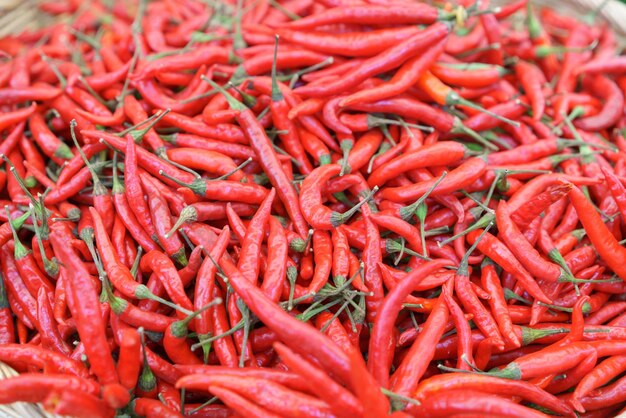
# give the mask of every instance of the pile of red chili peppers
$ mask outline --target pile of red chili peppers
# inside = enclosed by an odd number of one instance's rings
[[[487,1],[421,2],[398,0],[219,0],[91,1],[66,0],[43,3],[40,10],[59,17],[53,25],[0,40],[1,221],[0,232],[0,359],[21,375],[0,381],[0,403],[33,402],[56,414],[78,417],[479,417],[613,417],[626,407],[626,178],[626,64],[610,28],[590,16],[582,22],[519,0],[498,8]]]

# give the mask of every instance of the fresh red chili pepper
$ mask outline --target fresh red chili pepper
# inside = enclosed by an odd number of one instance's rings
[[[423,53],[412,58],[404,63],[389,82],[377,87],[362,90],[341,100],[340,105],[344,107],[383,100],[403,93],[407,90],[422,78],[424,74],[428,73],[428,68],[443,52],[445,45],[445,39],[438,41],[434,46]]]
[[[453,415],[464,412],[477,415],[512,416],[545,417],[546,415],[542,413],[518,404],[498,396],[492,395],[488,395],[481,391],[463,389],[461,390],[451,390],[434,394],[423,402],[420,406],[416,408],[416,412],[421,416],[428,417],[437,417]]]
[[[177,234],[169,235],[169,233],[172,229],[171,214],[168,205],[163,196],[154,184],[155,180],[145,175],[140,175],[142,188],[146,190],[149,197],[148,202],[150,210],[150,215],[159,241],[164,247],[168,255],[176,260],[179,264],[183,266],[187,264],[187,260],[183,243],[180,239]]]
[[[139,398],[134,401],[134,410],[137,414],[151,418],[153,417],[176,418],[184,416],[169,406],[163,404],[160,400],[145,398]]]
[[[184,287],[179,274],[173,263],[165,254],[157,250],[149,252],[142,257],[140,265],[143,271],[147,272],[152,271],[159,277],[168,294],[177,305],[190,311],[193,310],[193,306],[187,295],[185,294]]]
[[[177,384],[178,387],[184,387],[189,389],[210,388],[217,386],[230,389],[269,410],[277,413],[286,412],[304,417],[312,417],[330,413],[329,408],[325,403],[308,395],[300,394],[270,380],[253,377],[214,374],[210,375],[191,375],[183,377]],[[272,397],[268,394],[278,395],[283,401],[281,405],[272,402]]]
[[[422,382],[418,387],[416,394],[416,399],[423,400],[436,393],[443,392],[454,389],[473,390],[496,394],[506,394],[510,396],[516,396],[544,407],[551,411],[565,415],[572,415],[572,410],[567,403],[544,391],[536,386],[524,381],[507,380],[479,374],[469,374],[452,373],[434,376]]]
[[[525,239],[516,225],[511,216],[510,210],[505,201],[500,201],[496,213],[496,222],[498,227],[499,235],[507,246],[513,253],[523,266],[535,277],[548,281],[554,281],[558,280],[563,276],[560,267],[553,263],[544,260],[532,244]]]
[[[470,158],[453,170],[441,181],[434,188],[430,193],[433,196],[450,193],[463,188],[471,184],[483,174],[486,168],[486,162],[480,158]],[[405,186],[384,188],[380,193],[381,197],[387,199],[398,202],[414,201],[425,193],[434,186],[437,179],[425,181]]]
[[[429,362],[434,357],[436,346],[435,342],[439,340],[444,332],[444,327],[448,319],[449,313],[443,298],[439,298],[435,307],[428,317],[422,331],[392,376],[390,381],[392,390],[397,393],[404,394],[408,396],[415,391],[420,379],[424,373]]]
[[[519,61],[515,66],[515,72],[523,88],[526,95],[531,103],[533,120],[539,121],[545,111],[545,98],[542,90],[542,86],[544,77],[541,71],[535,66],[525,61]]]
[[[441,268],[453,264],[447,260],[437,260],[425,264],[412,271],[408,276],[387,295],[381,304],[378,315],[379,320],[375,322],[370,339],[370,345],[368,361],[368,368],[382,387],[388,387],[389,384],[390,352],[393,348],[390,344],[392,340],[391,335],[394,323],[402,307],[402,303],[420,281],[428,275]]]
[[[314,393],[329,404],[340,416],[358,416],[363,414],[363,407],[358,403],[357,399],[344,388],[339,385],[331,379],[322,371],[315,366],[296,354],[288,348],[282,344],[276,343],[274,347],[284,362],[292,369],[301,375],[307,384],[309,390]]]
[[[4,404],[21,401],[26,402],[42,402],[53,390],[62,390],[82,392],[84,394],[93,396],[98,394],[100,388],[96,382],[81,377],[62,374],[35,374],[26,373],[2,381],[2,394],[0,397],[0,403]]]
[[[568,194],[572,203],[578,214],[581,222],[589,238],[600,256],[618,276],[626,280],[626,271],[623,265],[619,262],[626,253],[626,249],[619,245],[617,241],[604,224],[602,219],[593,206],[580,190],[579,188],[573,187]]]
[[[188,53],[169,57],[165,57],[151,62],[146,65],[132,75],[133,79],[138,80],[146,79],[158,72],[178,71],[196,68],[203,64],[207,65],[215,63],[224,64],[229,62],[228,51],[224,48],[212,45],[198,48]]]
[[[54,349],[59,352],[66,355],[70,355],[70,348],[63,340],[56,325],[51,306],[46,291],[42,288],[40,288],[37,297],[37,301],[38,307],[37,316],[40,326],[42,338],[42,345],[46,348]]]
[[[479,242],[477,248],[488,257],[493,260],[505,270],[513,274],[520,283],[522,283],[526,290],[537,299],[546,303],[550,303],[550,300],[539,287],[532,277],[504,244],[491,234],[487,233]],[[481,233],[481,230],[474,230],[468,234],[468,240],[472,245]]]
[[[210,256],[204,259],[196,278],[195,291],[194,308],[198,310],[209,303],[213,299],[214,279],[217,268],[212,260],[219,260],[225,252],[228,243],[230,232],[229,228],[225,227],[222,231],[219,237],[211,251]],[[201,336],[206,335],[212,331],[212,311],[208,310],[200,313],[197,319],[197,331]]]
[[[73,279],[67,282],[70,291],[72,303],[69,304],[70,309],[78,319],[77,328],[85,345],[87,355],[90,359],[91,368],[103,384],[116,383],[118,378],[108,346],[106,342],[105,328],[100,311],[100,307],[94,286],[85,267],[82,262],[71,249],[67,242],[67,232],[55,227],[50,236],[50,240],[54,249],[55,254],[61,263],[60,270],[66,272],[71,269]]]
[[[435,23],[426,29],[408,38],[404,41],[371,58],[364,61],[351,75],[349,80],[342,79],[322,85],[314,86],[304,86],[295,90],[295,92],[307,97],[326,97],[337,93],[343,90],[354,87],[368,78],[394,68],[411,58],[428,46],[446,36],[449,30],[445,24],[441,23]]]

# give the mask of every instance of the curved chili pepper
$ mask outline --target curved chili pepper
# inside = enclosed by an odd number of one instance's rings
[[[354,57],[375,55],[411,36],[419,32],[418,27],[408,27],[381,29],[365,32],[358,32],[334,34],[319,32],[305,32],[279,28],[277,32],[280,38],[292,43],[305,47],[318,52],[329,54],[334,54]]]
[[[48,299],[48,296],[43,288],[40,288],[37,297],[37,301],[38,307],[37,316],[40,326],[42,338],[42,346],[52,348],[61,353],[66,355],[70,355],[70,349],[61,336],[54,318],[52,308]]]
[[[177,234],[173,235],[168,235],[172,228],[171,215],[166,201],[164,197],[152,182],[156,181],[146,175],[139,175],[143,188],[145,188],[149,197],[148,202],[152,223],[159,241],[164,247],[169,256],[175,259],[179,264],[183,266],[187,264],[187,260],[184,246]]]
[[[481,391],[463,389],[461,390],[451,390],[434,394],[423,402],[420,406],[416,408],[416,412],[421,416],[428,417],[436,417],[449,415],[453,415],[459,413],[474,413],[480,415],[484,414],[498,416],[524,416],[536,418],[547,416],[542,413],[494,395],[488,395]]]
[[[210,257],[205,258],[196,277],[194,307],[197,310],[206,305],[213,299],[214,277],[217,269],[212,260],[220,260],[226,249],[230,235],[230,229],[226,226],[222,231],[210,253]],[[201,336],[209,333],[212,329],[212,311],[205,311],[200,313],[197,319],[197,331]]]
[[[384,72],[394,68],[411,58],[428,46],[446,36],[449,31],[448,26],[442,23],[434,23],[426,29],[408,38],[404,41],[371,58],[366,60],[356,69],[351,74],[350,80],[343,79],[317,86],[313,85],[300,87],[294,90],[297,93],[309,97],[326,97],[338,93],[343,90],[354,87],[370,77]]]
[[[290,22],[284,26],[295,29],[310,29],[318,26],[322,26],[339,23],[368,24],[377,24],[386,20],[398,23],[427,24],[435,22],[438,19],[448,16],[447,13],[426,4],[412,4],[404,10],[389,10],[389,8],[381,5],[371,4],[365,5],[345,5],[295,21]]]
[[[337,411],[338,416],[361,416],[363,413],[363,407],[358,403],[357,399],[344,388],[339,385],[331,379],[322,371],[312,364],[296,354],[284,345],[279,343],[275,343],[274,347],[282,359],[289,367],[302,376],[307,384],[309,390],[328,403],[334,411]]]
[[[520,262],[533,276],[548,281],[554,281],[559,280],[562,276],[561,269],[555,264],[544,260],[534,248],[532,244],[523,237],[519,229],[513,221],[508,207],[504,201],[500,201],[496,213],[496,221],[499,231],[499,235]]]
[[[23,402],[42,402],[53,390],[71,390],[90,395],[97,395],[100,389],[99,385],[95,382],[81,377],[63,374],[36,374],[25,373],[8,379],[4,379],[1,384],[2,389],[0,397],[0,403],[4,404],[22,401]]]
[[[137,80],[147,79],[158,72],[178,71],[196,68],[201,65],[206,65],[216,63],[223,64],[227,64],[229,60],[229,55],[227,49],[217,46],[212,45],[198,48],[188,53],[169,57],[165,57],[151,62],[144,66],[139,71],[132,74],[132,79]]]
[[[281,415],[272,413],[268,409],[261,407],[254,403],[249,401],[244,397],[241,396],[234,391],[218,386],[211,386],[208,388],[227,405],[234,410],[246,416],[257,418],[267,417],[268,418],[279,418]]]
[[[86,353],[90,360],[91,368],[103,384],[118,382],[118,378],[108,346],[106,342],[106,337],[96,291],[85,267],[67,243],[67,238],[60,229],[55,228],[49,237],[55,253],[61,263],[60,268],[67,273],[67,269],[71,269],[73,273],[73,280],[68,281],[69,288],[73,302],[70,307],[76,317],[78,317],[77,326],[81,339],[85,344]]]
[[[287,270],[288,248],[287,238],[283,228],[280,224],[274,217],[269,217],[269,223],[268,248],[268,264],[265,270],[262,283],[261,288],[268,297],[275,302],[279,301],[282,292],[283,282]]]
[[[506,394],[512,396],[518,396],[528,401],[544,407],[554,412],[565,415],[571,415],[573,411],[565,401],[561,400],[547,392],[528,382],[503,379],[485,375],[475,374],[450,373],[434,376],[421,382],[416,393],[415,398],[421,401],[436,393],[440,392],[444,393],[449,390],[457,389],[468,390],[480,390],[481,392],[497,394]]]
[[[519,262],[506,246],[491,234],[486,233],[481,241],[479,241],[477,248],[487,256],[493,260],[505,270],[514,275],[519,282],[523,284],[524,288],[537,299],[546,303],[550,303],[550,300],[544,293],[523,266]],[[468,240],[472,245],[483,231],[480,230],[474,230],[467,235]]]
[[[381,304],[378,313],[378,321],[375,322],[370,339],[370,345],[368,361],[368,368],[381,386],[387,388],[389,385],[389,370],[390,366],[389,361],[390,357],[389,350],[393,348],[389,346],[393,326],[399,313],[402,308],[402,304],[418,283],[428,275],[443,267],[453,265],[449,260],[435,260],[427,263],[412,271],[387,295]],[[382,270],[384,275],[386,270]]]
[[[427,167],[435,161],[437,165],[447,165],[456,163],[465,157],[468,151],[463,144],[452,142],[440,142],[432,145],[421,147],[411,152],[402,154],[389,162],[379,167],[371,173],[367,180],[369,185],[372,187],[376,185],[381,186],[387,181],[396,177],[402,173],[418,168]]]
[[[601,111],[598,114],[578,119],[574,121],[574,125],[578,128],[588,131],[598,131],[614,125],[621,116],[618,110],[624,107],[624,95],[618,86],[611,80],[607,77],[603,76],[595,76],[590,83],[589,89],[597,93],[600,97],[604,99],[604,104]]]
[[[323,367],[333,369],[342,380],[349,381],[348,360],[344,353],[326,338],[315,330],[291,317],[277,306],[271,303],[263,293],[244,279],[233,264],[223,257],[220,261],[220,265],[230,279],[231,283],[240,296],[257,316],[262,319],[265,324],[276,332],[278,337],[288,346],[297,352],[305,355],[310,354],[319,360]],[[315,343],[293,346],[292,345],[304,338]]]
[[[193,311],[193,305],[186,294],[179,274],[171,260],[166,255],[156,249],[147,253],[141,260],[140,265],[143,271],[153,271],[161,280],[161,282],[166,289],[173,302],[185,309],[189,311]]]
[[[439,298],[436,304],[423,327],[423,331],[419,335],[398,367],[390,379],[391,387],[393,392],[409,396],[414,392],[417,387],[419,380],[423,375],[428,364],[434,356],[436,348],[436,342],[440,339],[444,332],[444,327],[448,319],[449,313],[443,298]]]
[[[619,245],[617,241],[607,228],[602,219],[593,206],[578,187],[574,187],[567,193],[589,238],[600,256],[619,277],[626,280],[626,266],[620,261],[626,257],[626,250],[623,246]]]
[[[484,172],[486,168],[486,162],[480,158],[470,158],[452,171],[431,190],[430,194],[434,196],[453,192],[462,189],[476,181]],[[438,179],[435,179],[405,186],[384,188],[380,193],[381,197],[387,199],[397,202],[413,201],[420,197],[435,185]]]
[[[259,207],[256,213],[250,223],[243,241],[239,260],[237,267],[243,276],[252,283],[256,283],[258,278],[260,267],[260,261],[261,245],[270,219],[272,206],[276,192],[273,188]]]
[[[315,228],[330,230],[342,224],[348,220],[365,201],[362,201],[359,205],[355,206],[343,214],[333,211],[322,204],[322,188],[331,178],[340,174],[342,167],[336,164],[329,164],[317,168],[305,178],[301,188],[300,197],[300,207],[303,215],[307,222]]]
[[[404,63],[389,82],[377,87],[362,90],[347,97],[341,100],[340,106],[345,107],[366,103],[370,103],[396,96],[405,92],[419,80],[428,71],[428,67],[442,54],[446,43],[446,39],[438,41],[435,45],[423,53],[412,58]]]
[[[5,245],[0,251],[2,259],[2,269],[5,283],[8,295],[14,298],[19,305],[29,324],[39,329],[40,325],[36,316],[37,308],[37,304],[35,299],[28,290],[28,288],[21,277],[9,246]]]
[[[495,267],[493,263],[489,258],[485,258],[481,266],[481,284],[490,296],[489,302],[494,318],[498,324],[500,332],[507,345],[518,348],[521,344],[513,328],[513,322],[503,294],[502,286],[499,281]]]
[[[227,388],[234,391],[251,400],[270,411],[280,413],[280,410],[301,416],[316,416],[331,413],[327,404],[317,399],[291,390],[269,380],[252,377],[212,374],[214,375],[192,375],[183,377],[177,384],[177,386],[191,389],[204,388],[216,386]],[[279,397],[282,401],[282,405],[277,405],[273,400]]]
[[[54,134],[48,128],[42,116],[38,112],[31,115],[29,122],[29,126],[35,140],[43,152],[49,157],[61,162],[65,159],[70,159],[74,156],[68,146],[64,143]]]
[[[143,398],[139,398],[134,401],[134,412],[142,416],[145,416],[149,418],[155,417],[172,418],[177,418],[182,416],[179,412],[168,406],[164,404],[159,400],[155,399]]]
[[[306,236],[306,227],[298,206],[294,188],[289,182],[279,163],[276,155],[270,144],[265,132],[259,125],[251,111],[233,98],[228,93],[224,92],[231,108],[241,111],[237,119],[256,154],[259,158],[260,163],[270,179],[278,194],[295,224],[297,232],[302,236]]]

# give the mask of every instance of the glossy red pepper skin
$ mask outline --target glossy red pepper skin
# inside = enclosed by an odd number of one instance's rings
[[[599,215],[593,208],[591,204],[581,191],[577,187],[573,187],[569,192],[569,196],[590,239],[601,258],[611,267],[616,274],[624,280],[626,280],[626,267],[619,260],[626,256],[626,249],[618,244],[614,236],[610,233]]]
[[[79,319],[77,326],[82,341],[84,341],[87,355],[90,359],[91,368],[103,384],[118,383],[118,376],[106,340],[105,326],[102,317],[95,288],[85,267],[82,262],[67,244],[67,231],[61,227],[57,227],[52,232],[50,239],[56,255],[61,263],[61,273],[69,274],[68,268],[73,271],[73,280],[68,281],[71,296],[69,307]],[[58,223],[52,225],[60,226]]]

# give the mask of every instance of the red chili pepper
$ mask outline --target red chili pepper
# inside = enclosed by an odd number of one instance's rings
[[[358,209],[365,201],[365,200],[344,213],[335,212],[322,204],[322,189],[327,182],[333,177],[341,173],[341,166],[334,164],[330,164],[316,168],[305,179],[302,185],[300,195],[300,206],[303,215],[307,222],[315,228],[325,229],[330,230],[346,222]]]
[[[367,59],[356,70],[352,72],[349,80],[343,79],[326,84],[317,86],[304,86],[296,89],[295,92],[307,97],[326,97],[356,86],[370,77],[384,72],[394,68],[400,65],[420,52],[426,47],[446,36],[449,31],[448,27],[442,23],[435,23],[426,29],[408,38],[404,41],[371,58]]]
[[[527,291],[537,299],[546,303],[550,303],[550,300],[539,287],[532,277],[519,262],[506,246],[491,234],[486,233],[481,241],[479,241],[477,248],[487,256],[493,260],[505,270],[516,276],[516,278],[524,287]],[[480,230],[474,230],[467,235],[468,240],[472,245],[483,231]]]
[[[105,328],[100,311],[100,307],[94,286],[84,265],[72,250],[67,241],[66,231],[56,227],[59,224],[53,224],[54,228],[49,238],[60,263],[61,271],[68,275],[68,269],[71,269],[73,279],[67,282],[71,296],[70,309],[77,318],[77,328],[85,345],[87,355],[90,359],[91,368],[103,384],[116,383],[118,378],[106,340]]]
[[[515,73],[519,80],[532,107],[532,116],[535,121],[539,121],[543,115],[545,108],[545,98],[542,89],[542,85],[545,80],[542,72],[536,66],[524,61],[519,61],[515,66]]]
[[[42,345],[47,348],[54,349],[59,352],[66,355],[70,355],[70,349],[69,347],[62,338],[54,318],[52,308],[48,300],[48,296],[43,288],[40,288],[37,297],[38,310],[37,313],[37,318],[39,322],[42,338]]]
[[[297,352],[304,354],[313,354],[325,368],[332,368],[342,380],[349,380],[348,363],[346,356],[328,340],[316,331],[301,323],[289,316],[281,309],[274,305],[258,290],[246,281],[236,269],[234,265],[223,257],[220,261],[220,265],[223,269],[240,296],[257,316],[263,320],[266,325],[275,331],[280,339]],[[305,345],[291,346],[305,338],[313,343]]]
[[[210,254],[210,257],[205,258],[198,273],[196,278],[195,291],[194,308],[198,310],[209,303],[213,299],[214,279],[217,268],[212,260],[219,260],[225,252],[230,236],[230,231],[228,227],[224,227]],[[197,319],[197,332],[201,335],[206,335],[212,331],[212,323],[211,318],[213,314],[210,310],[200,313]]]
[[[435,46],[429,49],[424,53],[414,57],[404,63],[389,82],[373,88],[362,90],[341,100],[340,105],[346,107],[366,103],[370,103],[396,96],[405,92],[425,75],[428,73],[428,68],[443,52],[446,42],[445,38],[437,42]]]
[[[0,277],[0,344],[11,344],[15,342],[15,328],[11,308],[6,291],[5,286],[4,279]]]
[[[425,264],[412,271],[408,276],[387,295],[381,304],[378,313],[378,319],[375,323],[370,340],[368,363],[368,368],[381,386],[387,388],[389,385],[390,351],[394,348],[389,346],[392,340],[391,337],[393,326],[406,298],[416,286],[419,281],[423,280],[426,276],[443,267],[453,264],[447,260],[436,260]],[[387,270],[382,270],[384,275]]]
[[[411,347],[391,378],[391,391],[408,396],[413,393],[417,387],[419,380],[423,375],[428,364],[434,356],[436,348],[436,342],[440,339],[444,332],[444,327],[448,319],[449,313],[443,298],[439,298],[435,307],[428,317],[427,321],[423,326],[423,330]]]
[[[161,417],[166,418],[177,418],[183,416],[179,412],[168,406],[163,404],[160,400],[145,398],[139,398],[134,401],[134,410],[137,414],[151,418]]]
[[[462,189],[476,181],[484,172],[486,168],[486,162],[480,158],[470,158],[452,171],[431,190],[430,194],[433,196],[447,194]],[[425,181],[410,185],[397,187],[391,187],[383,189],[380,194],[382,198],[388,199],[397,202],[414,201],[433,187],[438,179]]]
[[[564,401],[559,399],[547,392],[528,382],[497,378],[485,375],[475,374],[450,373],[434,376],[422,382],[418,387],[415,398],[422,401],[437,393],[444,393],[449,390],[459,389],[460,390],[478,390],[482,392],[491,393],[498,395],[503,394],[519,397],[528,401],[534,403],[554,412],[565,415],[572,415],[571,407]]]
[[[230,327],[228,323],[228,319],[226,314],[226,310],[223,304],[218,304],[213,311],[213,332],[217,335],[222,335],[222,337],[216,340],[214,343],[216,354],[221,365],[229,367],[238,367],[238,357],[237,350],[231,336],[226,334]],[[222,296],[220,290],[216,288],[214,291],[214,296],[218,297]]]
[[[151,62],[144,66],[137,72],[132,75],[133,79],[138,80],[146,79],[158,72],[178,71],[196,68],[203,64],[207,65],[215,63],[223,64],[227,64],[229,60],[228,51],[224,48],[212,45],[198,48],[188,53],[174,56],[166,57]]]
[[[13,298],[20,307],[23,315],[20,320],[28,323],[32,327],[39,328],[40,324],[36,316],[37,308],[37,304],[35,299],[30,293],[28,289],[20,275],[13,257],[11,248],[6,244],[0,252],[2,259],[2,266],[3,274],[8,295]]]
[[[347,417],[354,416],[359,416],[363,414],[363,408],[352,394],[331,379],[322,371],[312,364],[296,354],[288,348],[282,344],[276,343],[274,347],[282,359],[288,367],[301,375],[307,384],[309,390],[328,403],[338,415]]]
[[[498,396],[492,395],[488,395],[481,391],[463,389],[461,390],[450,390],[434,394],[423,402],[420,406],[416,408],[416,412],[421,416],[428,417],[434,417],[466,413],[481,415],[512,416],[545,417],[545,414],[518,404]]]
[[[0,403],[4,404],[16,402],[20,401],[25,402],[42,402],[53,390],[61,390],[82,392],[84,394],[93,396],[98,394],[100,387],[96,382],[79,377],[63,374],[38,374],[24,373],[18,376],[3,380],[1,386],[3,390],[0,396]]]
[[[156,250],[148,253],[142,257],[140,265],[143,271],[147,272],[152,271],[161,279],[161,282],[166,289],[173,302],[179,306],[189,311],[193,311],[193,306],[185,292],[180,276],[173,263],[165,254],[160,251]]]
[[[500,201],[496,213],[496,221],[500,237],[511,251],[525,268],[535,277],[548,281],[558,281],[563,275],[559,266],[553,263],[544,260],[532,244],[525,239],[516,225],[511,216],[510,210],[504,201]]]
[[[568,194],[572,203],[589,238],[600,256],[619,277],[626,280],[626,270],[624,266],[619,260],[626,256],[626,249],[618,244],[618,242],[608,230],[601,218],[593,206],[580,190],[579,188],[573,187]]]
[[[621,116],[619,109],[623,108],[624,104],[624,95],[618,86],[611,80],[604,76],[595,76],[589,83],[589,89],[597,93],[605,101],[602,109],[598,114],[578,119],[574,121],[574,125],[578,128],[588,131],[598,131],[609,127],[615,124]]]
[[[211,388],[215,386],[227,388],[236,392],[265,408],[278,414],[282,411],[304,417],[311,417],[330,413],[329,407],[323,402],[310,396],[293,391],[269,380],[252,377],[213,374],[211,375],[191,375],[183,377],[177,384],[178,387],[184,387],[190,389]],[[280,405],[273,401],[277,398],[282,400]]]
[[[149,197],[148,202],[150,210],[150,215],[159,241],[164,247],[168,255],[176,260],[179,264],[183,266],[187,264],[187,258],[185,252],[184,246],[177,234],[169,235],[172,228],[171,216],[168,205],[163,196],[154,184],[155,180],[145,175],[140,175],[141,182]]]

